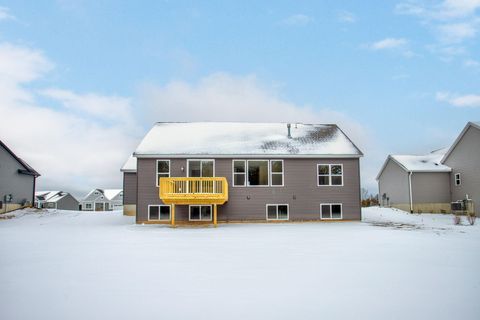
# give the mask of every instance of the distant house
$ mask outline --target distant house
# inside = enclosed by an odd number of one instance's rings
[[[34,202],[34,198],[36,182],[36,178],[41,175],[19,157],[0,140],[0,213],[4,213],[24,207],[32,206]]]
[[[137,186],[137,159],[131,155],[121,169],[121,172],[123,172],[123,209],[124,215],[132,216],[136,216],[136,208]]]
[[[79,210],[79,202],[69,193],[62,191],[36,191],[35,194],[35,207],[38,208],[56,209],[61,210]]]
[[[450,202],[464,199],[467,197],[473,200],[476,214],[480,216],[480,123],[474,122],[469,122],[450,148],[438,150],[428,154],[419,156],[413,155],[389,155],[377,176],[379,191],[380,203],[385,206],[390,206],[412,212],[450,212]]]
[[[123,189],[94,189],[85,196],[81,202],[81,210],[86,211],[104,211],[121,210],[123,205]]]
[[[200,223],[215,225],[219,222],[266,222],[361,220],[360,195],[360,158],[363,154],[338,126],[329,124],[245,123],[237,122],[195,122],[191,123],[156,123],[132,154],[137,159],[136,168],[128,161],[122,169],[124,173],[125,203],[135,208],[137,223],[155,224]]]

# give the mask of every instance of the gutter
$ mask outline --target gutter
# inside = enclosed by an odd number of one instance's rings
[[[413,207],[412,190],[412,184],[411,179],[413,172],[411,171],[408,172],[409,188],[409,192],[410,208],[410,213],[413,213]]]

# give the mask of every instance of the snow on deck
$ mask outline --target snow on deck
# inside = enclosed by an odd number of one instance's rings
[[[291,124],[291,138],[288,138],[287,123],[251,123],[229,122],[194,122],[192,123],[157,123],[146,135],[135,151],[135,156],[162,155],[189,155],[193,154],[204,155],[266,155],[271,154],[280,155],[361,155],[361,153],[342,131],[335,125],[297,124]]]
[[[390,209],[370,208],[363,211],[364,222],[303,223],[281,224],[237,224],[221,225],[217,228],[172,228],[156,225],[134,225],[134,217],[122,216],[121,212],[90,213],[52,210],[42,214],[27,210],[16,212],[17,218],[0,221],[0,241],[2,248],[0,263],[0,319],[6,319],[210,319],[316,319],[478,319],[480,287],[478,275],[480,244],[480,226],[453,226],[451,215],[412,215]]]

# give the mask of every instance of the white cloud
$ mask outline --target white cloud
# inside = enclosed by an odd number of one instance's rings
[[[338,21],[346,23],[353,23],[357,21],[357,19],[355,15],[351,12],[347,11],[340,11],[337,15],[337,17]]]
[[[121,187],[120,167],[137,142],[141,131],[127,119],[115,118],[115,123],[105,124],[101,118],[105,113],[91,117],[91,105],[102,106],[113,112],[130,108],[127,101],[117,97],[108,97],[90,94],[82,95],[69,92],[63,96],[58,95],[51,98],[64,98],[59,101],[63,108],[55,108],[41,105],[35,92],[29,86],[46,75],[54,66],[40,51],[25,47],[2,42],[0,47],[0,111],[2,122],[0,129],[0,136],[4,142],[42,174],[38,182],[38,189],[63,189],[80,194],[94,187]]]
[[[404,47],[406,46],[408,42],[406,39],[400,38],[386,38],[382,40],[380,40],[369,45],[370,48],[374,50],[397,49],[398,48]]]
[[[480,62],[476,60],[470,59],[468,59],[464,61],[464,65],[465,67],[478,68],[480,67]]]
[[[9,8],[1,6],[0,7],[0,21],[5,20],[15,20],[15,18],[10,12]]]
[[[313,22],[314,20],[313,18],[304,14],[294,14],[282,20],[282,23],[286,25],[295,26],[304,26],[309,24]]]
[[[436,92],[436,99],[439,101],[448,103],[456,107],[479,108],[480,108],[480,95],[470,94],[464,95],[460,95],[454,94],[447,92]]]
[[[471,38],[475,38],[477,31],[476,25],[472,23],[462,22],[464,23],[460,23],[444,24],[439,26],[437,30],[442,41],[446,43],[458,43],[462,42],[466,39]]]

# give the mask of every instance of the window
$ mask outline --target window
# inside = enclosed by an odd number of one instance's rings
[[[246,182],[246,161],[244,160],[233,160],[233,186],[245,186]]]
[[[321,219],[342,219],[342,204],[338,203],[335,203],[331,204],[321,204],[320,207],[320,211]]]
[[[267,204],[266,206],[266,210],[267,220],[287,220],[289,219],[288,204]]]
[[[85,203],[85,209],[88,210],[92,210],[92,203]]]
[[[269,160],[247,160],[248,172],[248,177],[247,186],[269,186],[268,175]]]
[[[343,164],[317,164],[318,182],[318,186],[343,186]]]
[[[162,177],[170,177],[170,160],[157,160],[156,165],[157,166],[156,170],[156,185],[158,188],[159,184],[159,179]]]
[[[461,185],[461,175],[460,173],[456,173],[455,176],[455,186],[457,186]]]
[[[148,220],[151,221],[169,221],[170,219],[170,215],[171,207],[168,205],[149,205],[148,208]]]
[[[187,161],[188,169],[188,177],[214,177],[214,160],[189,160]]]
[[[271,178],[270,176],[271,185],[274,186],[282,186],[284,185],[283,176],[283,160],[271,160],[270,164],[270,168],[271,172],[270,171]]]
[[[189,206],[189,220],[192,221],[211,221],[212,219],[212,206],[210,205],[193,205]]]

